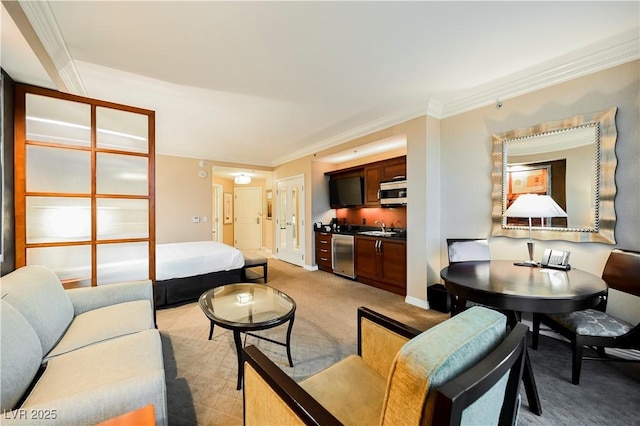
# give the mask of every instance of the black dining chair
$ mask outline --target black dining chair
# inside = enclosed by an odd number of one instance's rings
[[[603,296],[601,301],[595,308],[563,314],[535,314],[533,320],[532,348],[537,350],[540,324],[543,323],[570,340],[572,347],[572,383],[579,385],[582,360],[636,361],[612,356],[604,352],[605,348],[640,349],[640,324],[634,325],[606,313],[608,294]],[[602,277],[609,287],[631,295],[640,296],[640,252],[628,250],[614,249],[610,254],[603,271]],[[599,357],[589,357],[583,356],[583,346],[594,346],[597,350]]]

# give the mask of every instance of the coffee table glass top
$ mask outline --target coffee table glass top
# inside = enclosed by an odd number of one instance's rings
[[[292,316],[296,308],[295,302],[286,294],[264,284],[242,283],[222,286],[210,290],[201,295],[199,302],[202,309],[207,317],[218,324],[241,328],[247,330],[256,327],[261,328],[267,325],[283,322]]]

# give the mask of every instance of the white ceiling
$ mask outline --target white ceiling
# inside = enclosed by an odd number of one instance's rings
[[[156,153],[263,166],[274,166],[423,114],[445,117],[503,100],[532,90],[639,58],[640,2],[589,1],[585,2],[432,2],[340,2],[86,1],[56,1],[48,2],[20,2],[23,9],[39,6],[40,22],[31,22],[50,56],[68,58],[59,68],[63,77],[77,71],[79,85],[66,90],[50,78],[28,44],[3,6],[2,11],[2,67],[17,81],[76,92],[83,90],[85,96],[156,110]]]

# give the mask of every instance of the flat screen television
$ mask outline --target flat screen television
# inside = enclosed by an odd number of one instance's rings
[[[352,176],[354,177],[336,178],[330,180],[330,202],[331,206],[347,207],[352,206],[360,206],[364,204],[364,182],[363,177],[359,176]]]

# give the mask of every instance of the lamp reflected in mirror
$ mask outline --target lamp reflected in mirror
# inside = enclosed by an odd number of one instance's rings
[[[548,195],[541,195],[528,193],[518,196],[504,213],[505,217],[528,218],[529,238],[527,245],[529,256],[529,260],[523,263],[529,266],[538,266],[538,264],[534,259],[534,255],[535,243],[533,242],[532,233],[533,228],[532,223],[533,218],[539,218],[540,227],[545,227],[545,220],[549,221],[554,217],[567,217],[567,213]]]

